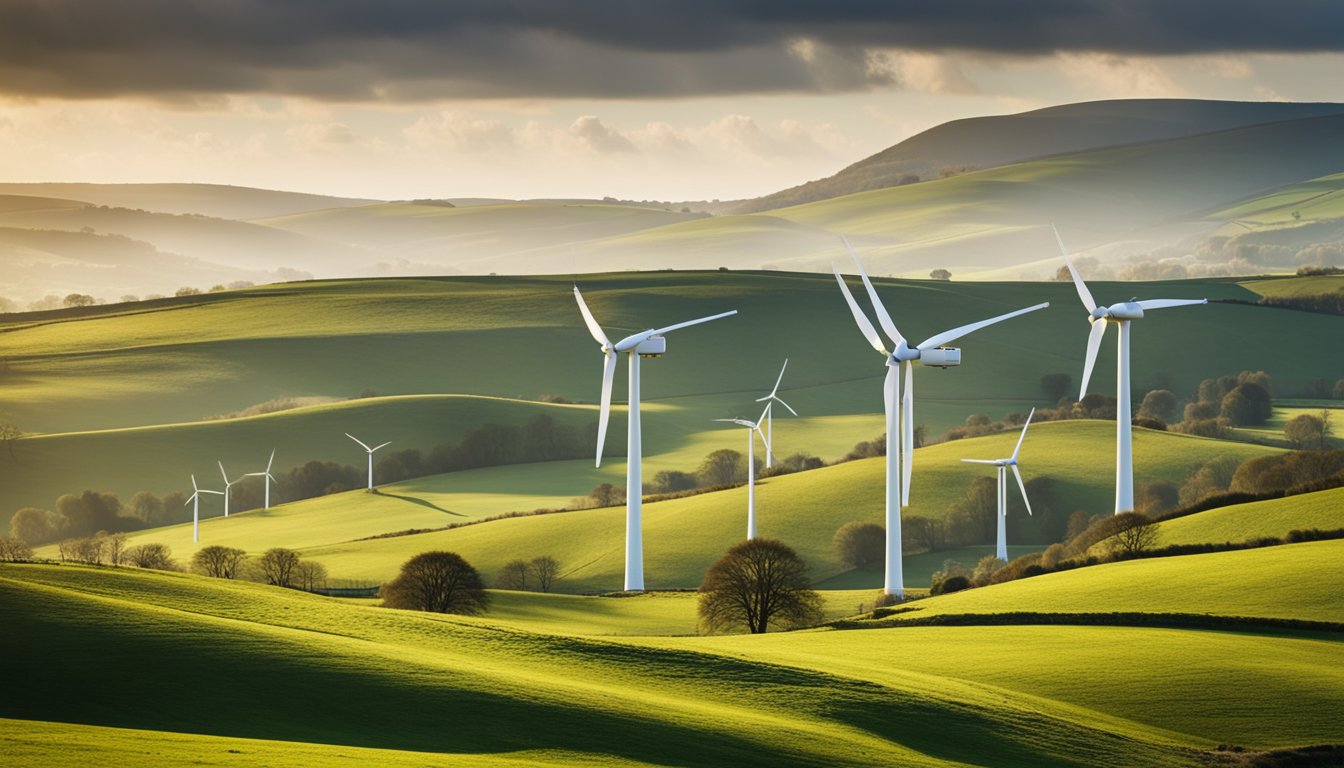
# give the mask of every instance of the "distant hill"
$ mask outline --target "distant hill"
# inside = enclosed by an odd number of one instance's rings
[[[835,175],[738,204],[735,213],[752,213],[910,183],[915,176],[920,180],[938,179],[945,170],[990,168],[1037,157],[1129,143],[1154,141],[1265,123],[1344,113],[1344,104],[1316,103],[1238,102],[1172,99],[1089,101],[1009,115],[963,119],[941,124],[843,169]]]
[[[358,206],[380,201],[369,199],[357,199],[225,185],[172,183],[154,184],[32,183],[0,183],[0,194],[64,198],[93,204],[178,214],[195,214],[228,219],[247,219],[284,215],[328,208]]]

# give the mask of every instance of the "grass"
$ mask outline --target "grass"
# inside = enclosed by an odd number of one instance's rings
[[[357,492],[289,505],[266,517],[253,513],[203,523],[200,545],[223,544],[256,552],[272,546],[288,546],[324,563],[335,578],[382,580],[392,577],[401,563],[422,551],[441,549],[459,552],[491,579],[508,560],[548,554],[562,564],[560,591],[573,592],[613,590],[621,586],[626,511],[617,507],[500,520],[444,531],[355,542],[352,533],[373,527],[375,507],[388,501]],[[757,486],[758,529],[761,536],[780,538],[798,550],[811,566],[814,579],[829,579],[847,571],[830,547],[835,531],[848,520],[883,521],[884,459],[868,459],[771,479]],[[652,589],[696,587],[710,564],[744,535],[746,492],[745,487],[644,505],[645,583]],[[1055,479],[1058,523],[1074,509],[1108,510],[1112,500],[1110,440],[1115,427],[1104,421],[1045,422],[1035,427],[1022,451],[1023,473],[1028,479],[1046,475]],[[959,457],[1008,455],[1016,438],[1008,433],[930,446],[918,451],[910,514],[941,517],[977,475],[976,467],[959,463]],[[1135,439],[1136,474],[1141,478],[1178,481],[1189,469],[1219,456],[1247,457],[1272,453],[1275,449],[1137,429]],[[167,543],[178,557],[187,558],[194,550],[188,524],[136,533],[131,540]],[[916,556],[906,581],[913,587],[927,586],[927,574],[957,553]],[[405,483],[405,494],[433,502],[436,497]],[[1035,523],[1010,506],[1010,522],[1017,526]],[[1010,541],[1027,544],[1022,528],[1010,528]],[[838,582],[840,587],[869,587],[868,581]],[[499,471],[497,478],[505,483],[514,472]],[[1040,520],[1052,514],[1041,507]]]
[[[1330,427],[1332,432],[1336,431],[1334,425],[1344,419],[1344,410],[1338,402],[1330,401],[1320,407],[1276,405],[1269,419],[1262,425],[1237,427],[1232,429],[1232,434],[1239,439],[1285,447],[1291,447],[1284,434],[1284,428],[1287,422],[1297,416],[1305,414],[1319,417],[1324,413],[1331,418]],[[1325,449],[1344,449],[1344,438],[1336,434],[1330,434],[1325,437]]]
[[[1076,569],[969,590],[913,603],[915,609],[896,618],[915,618],[944,614],[993,614],[1013,612],[1056,613],[1098,613],[1121,612],[1176,613],[1331,622],[1344,622],[1344,605],[1338,598],[1344,588],[1344,574],[1334,565],[1344,553],[1344,539],[1196,555],[1140,559]]]
[[[1222,507],[1159,523],[1160,536],[1159,545],[1240,542],[1262,537],[1282,537],[1292,530],[1317,528],[1327,530],[1344,528],[1344,488],[1340,488],[1271,500]]]
[[[469,619],[391,611],[260,586],[182,575],[77,567],[0,565],[0,597],[11,610],[0,643],[0,673],[23,694],[0,701],[6,747],[34,763],[61,765],[76,744],[92,746],[93,757],[156,755],[159,763],[189,755],[205,764],[272,765],[363,759],[389,764],[511,765],[521,763],[942,766],[978,763],[988,753],[1003,766],[1195,765],[1198,751],[1222,742],[1261,747],[1337,741],[1344,737],[1334,713],[1342,703],[1337,642],[1307,638],[1128,628],[1026,627],[937,628],[795,633],[760,637],[590,638],[554,632],[570,621],[535,617],[546,603],[580,599],[528,594],[536,627],[508,626],[495,616]],[[173,684],[109,705],[114,687],[96,686],[70,697],[82,680],[105,679],[110,669],[125,683],[154,677],[173,669]]]

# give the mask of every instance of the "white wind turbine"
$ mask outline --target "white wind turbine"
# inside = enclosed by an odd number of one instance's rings
[[[1144,317],[1145,310],[1203,304],[1207,304],[1207,299],[1190,300],[1176,299],[1131,300],[1104,307],[1098,306],[1074,265],[1056,229],[1055,235],[1082,303],[1089,313],[1088,321],[1091,325],[1079,398],[1086,395],[1090,378],[1105,330],[1111,324],[1117,324],[1119,335],[1117,365],[1117,402],[1116,479],[1115,514],[1134,510],[1132,452],[1131,397],[1129,364],[1130,336],[1130,322]]]
[[[1047,302],[939,333],[912,347],[899,332],[878,296],[860,261],[846,239],[845,244],[854,259],[880,324],[894,345],[893,351],[888,351],[871,323],[859,307],[837,269],[832,269],[857,325],[872,347],[886,358],[887,372],[884,383],[884,407],[886,419],[886,481],[885,520],[887,537],[884,584],[884,592],[904,599],[901,551],[900,507],[909,502],[909,487],[912,473],[913,435],[913,363],[942,368],[959,365],[961,361],[960,349],[941,346],[977,330],[1020,315],[1048,307]],[[899,379],[904,367],[905,391],[902,400]]]
[[[766,451],[765,456],[765,468],[771,468],[773,461],[773,422],[772,409],[775,402],[781,403],[794,417],[798,415],[794,409],[776,395],[789,360],[785,359],[776,383],[770,394],[755,401],[767,403],[763,416],[766,426],[764,438]]]
[[[223,493],[224,497],[224,512],[223,516],[228,518],[230,510],[231,486],[241,481],[241,479],[230,481],[222,465],[222,461],[218,461],[218,465],[225,485],[225,489]]]
[[[760,428],[760,424],[768,412],[769,405],[756,422],[738,418],[722,419],[716,419],[712,421],[732,423],[741,426],[747,427],[748,445],[747,463],[748,477],[748,506],[747,539],[752,541],[756,536],[756,522],[754,502],[754,483],[755,475],[754,452],[754,442],[756,435],[760,435],[761,439],[767,444],[767,457],[769,449],[765,435]]]
[[[1028,514],[1032,514],[1023,479],[1018,468],[1018,458],[1027,430],[1034,412],[1033,408],[1026,421],[1012,456],[1008,458],[992,460],[962,459],[962,463],[989,464],[997,467],[997,510],[996,557],[1006,562],[1008,560],[1006,544],[1006,525],[1007,503],[1006,470],[1011,467],[1022,495]]]
[[[372,448],[358,439],[346,432],[345,435],[359,444],[368,452],[368,481],[367,486],[368,490],[372,490],[374,486],[373,479],[373,456],[374,452],[390,444],[390,441],[384,443]]]
[[[265,471],[261,472],[248,473],[243,477],[259,476],[263,477],[265,485],[264,498],[264,509],[269,509],[270,485],[274,480],[271,470],[275,454],[275,449],[273,449],[267,464]]]
[[[624,590],[641,592],[644,588],[642,542],[642,444],[640,414],[640,359],[645,356],[658,357],[666,352],[665,333],[737,314],[734,310],[657,329],[651,329],[632,334],[613,344],[608,338],[589,310],[576,285],[573,292],[591,336],[600,344],[604,357],[598,436],[596,454],[596,465],[600,467],[610,411],[611,394],[617,354],[627,352],[629,377],[627,467],[627,518]]]
[[[194,492],[184,505],[191,504],[193,508],[193,542],[199,542],[199,500],[200,494],[204,493],[220,495],[224,495],[223,492],[198,488],[195,478],[193,473],[191,477]]]

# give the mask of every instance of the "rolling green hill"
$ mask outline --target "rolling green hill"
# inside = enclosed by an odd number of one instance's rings
[[[562,563],[562,592],[614,590],[621,584],[625,517],[623,506],[500,520],[444,531],[353,542],[378,532],[423,526],[420,520],[437,519],[439,525],[498,512],[487,492],[528,494],[532,485],[514,486],[514,480],[531,475],[533,466],[441,475],[392,487],[386,493],[431,503],[457,514],[450,516],[420,506],[356,492],[290,504],[267,513],[250,513],[203,523],[200,546],[222,543],[256,553],[273,546],[288,546],[324,563],[334,578],[384,580],[391,577],[402,562],[421,552],[440,548],[458,552],[490,577],[511,559],[551,555]],[[827,579],[847,571],[830,546],[836,529],[851,520],[882,522],[883,459],[867,459],[763,481],[756,488],[759,535],[785,540],[807,560],[816,579]],[[744,535],[746,488],[647,504],[644,508],[646,576],[650,589],[696,587],[711,563]],[[1073,509],[1109,510],[1113,492],[1112,423],[1080,421],[1037,424],[1021,455],[1027,479],[1045,475],[1055,480],[1055,497],[1048,510],[1038,497],[1039,516],[1053,518],[1058,526]],[[1010,453],[1016,436],[1001,434],[934,445],[917,451],[911,507],[904,514],[942,518],[979,472],[958,459]],[[1269,453],[1275,449],[1141,430],[1135,436],[1136,474],[1141,482],[1151,479],[1179,480],[1190,469],[1219,456],[1247,457]],[[187,558],[196,549],[189,524],[134,533],[131,541],[167,543],[178,557]],[[1009,540],[1016,544],[1049,542],[1014,503]],[[882,575],[873,571],[845,581],[847,587],[879,588]],[[565,478],[545,470],[537,484],[556,490],[567,487]],[[927,587],[927,565],[921,565],[908,575],[910,587]],[[557,462],[557,470],[567,465],[578,477],[583,462]],[[934,565],[964,554],[933,555]],[[593,484],[589,478],[570,495],[579,495]],[[544,499],[521,496],[524,504]]]
[[[400,763],[427,751],[429,764],[465,754],[467,765],[593,761],[600,764],[775,765],[961,765],[989,753],[1003,766],[1193,765],[1217,743],[1270,747],[1340,741],[1338,644],[1332,640],[1148,629],[1077,627],[936,628],[794,633],[761,637],[595,639],[491,625],[491,616],[467,619],[384,610],[265,587],[182,575],[70,567],[2,565],[0,594],[12,611],[0,643],[0,673],[27,694],[0,702],[7,738],[41,761],[55,757],[57,733],[94,746],[96,756],[152,751],[163,754],[239,749],[233,764],[285,764],[331,756],[330,747],[348,748],[347,757]],[[143,679],[161,669],[174,669],[176,684],[108,706],[108,688],[93,688],[76,698],[65,694],[76,682],[114,670],[128,680]],[[1267,697],[1281,703],[1271,711],[1256,705]],[[27,638],[27,653],[17,653],[16,638]]]
[[[1226,506],[1159,523],[1160,545],[1242,542],[1261,537],[1282,537],[1292,530],[1322,529],[1329,530],[1344,528],[1344,489],[1334,489],[1278,499]]]
[[[146,210],[174,214],[190,214],[229,219],[246,219],[285,215],[318,209],[371,204],[373,200],[357,199],[225,185],[176,183],[160,184],[27,183],[0,183],[0,195],[15,195],[71,199],[95,205]]]
[[[945,169],[988,168],[1048,155],[1077,152],[1098,147],[1168,139],[1252,125],[1344,112],[1344,105],[1228,102],[1173,99],[1128,99],[1062,105],[1015,114],[964,119],[943,123],[849,166],[832,176],[739,204],[737,212],[752,213],[898,185],[905,176],[914,175],[923,180],[936,179]]]

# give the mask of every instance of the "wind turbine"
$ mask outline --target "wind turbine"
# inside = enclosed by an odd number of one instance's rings
[[[269,509],[269,497],[270,485],[274,478],[271,473],[271,470],[275,454],[275,449],[273,449],[264,472],[256,473],[248,473],[243,477],[257,476],[261,476],[265,478],[264,505],[264,509]]]
[[[913,437],[913,363],[942,368],[959,365],[961,361],[960,349],[941,346],[977,330],[1020,315],[1048,307],[1047,302],[939,333],[912,347],[899,332],[878,296],[861,263],[846,239],[845,244],[856,264],[880,324],[894,345],[893,351],[888,351],[871,323],[858,305],[838,270],[833,267],[834,274],[858,327],[873,348],[884,356],[887,369],[884,385],[884,406],[886,421],[886,495],[885,500],[886,548],[884,592],[904,599],[901,553],[900,507],[909,503],[909,489],[912,472]],[[899,379],[904,368],[905,392],[902,400]]]
[[[197,484],[193,473],[191,478],[194,491],[193,495],[186,501],[184,505],[189,504],[193,505],[193,542],[199,542],[199,498],[200,494],[205,493],[220,495],[224,495],[223,492],[204,489],[200,489]]]
[[[219,461],[218,464],[225,484],[224,499],[224,517],[228,518],[230,509],[231,487],[242,479],[230,481],[222,465],[222,461]]]
[[[962,463],[989,464],[997,466],[997,511],[996,558],[1007,562],[1006,531],[1007,497],[1006,478],[1006,470],[1011,467],[1022,495],[1028,514],[1032,514],[1024,483],[1018,467],[1018,456],[1035,408],[1033,408],[1026,421],[1012,456],[1008,458],[992,460],[962,459]]]
[[[763,416],[766,426],[764,438],[766,450],[765,461],[765,467],[769,469],[772,465],[773,453],[773,426],[772,408],[775,402],[781,403],[794,417],[798,415],[794,409],[776,395],[788,363],[787,357],[782,367],[776,383],[770,394],[755,401],[767,403]]]
[[[762,417],[755,422],[738,418],[716,419],[712,421],[731,423],[747,427],[748,445],[748,507],[747,540],[753,540],[756,535],[756,523],[754,503],[754,480],[755,476],[754,453],[754,442],[756,435],[760,435],[761,439],[766,442],[768,455],[768,442],[760,427],[761,422],[769,411],[769,404],[764,411]]]
[[[1115,515],[1134,509],[1132,452],[1131,398],[1129,362],[1130,338],[1130,322],[1144,317],[1145,310],[1203,304],[1207,304],[1207,299],[1190,300],[1176,299],[1129,300],[1104,307],[1097,305],[1091,293],[1081,278],[1055,228],[1056,238],[1073,280],[1078,295],[1089,314],[1088,321],[1091,325],[1079,398],[1085,396],[1102,339],[1108,326],[1116,323],[1119,334],[1117,365],[1117,414]]]
[[[627,518],[624,589],[629,592],[644,590],[642,540],[642,445],[640,411],[640,359],[645,356],[658,357],[666,352],[665,333],[737,314],[734,310],[657,329],[651,329],[632,334],[613,344],[608,338],[589,310],[576,285],[574,295],[590,334],[600,344],[604,359],[596,459],[596,466],[600,467],[610,411],[611,394],[617,355],[623,352],[628,355],[629,394],[628,398],[627,475]]]
[[[390,444],[390,441],[371,448],[366,444],[348,433],[344,434],[359,444],[368,452],[368,490],[373,490],[373,453],[377,450]]]

